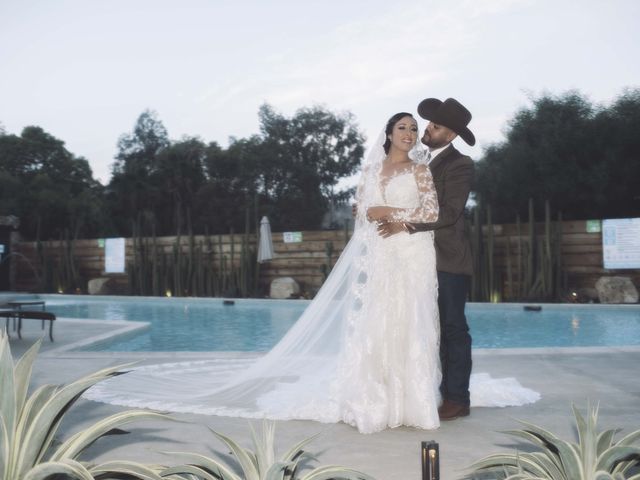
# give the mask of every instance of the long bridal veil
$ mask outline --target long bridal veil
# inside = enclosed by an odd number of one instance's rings
[[[377,294],[367,287],[367,281],[375,276],[376,262],[371,261],[371,243],[379,240],[375,226],[365,220],[366,207],[374,204],[378,172],[385,155],[382,147],[384,132],[379,136],[364,162],[357,196],[358,208],[353,235],[316,296],[295,324],[271,351],[262,356],[222,355],[207,359],[143,366],[94,386],[84,395],[88,399],[125,406],[236,417],[285,419],[310,419],[325,422],[341,422],[340,404],[345,401],[345,385],[335,381],[341,376],[340,365],[349,333],[359,321],[376,313],[368,311],[368,296]],[[501,406],[527,403],[537,400],[537,393],[521,387],[515,380],[496,384],[494,379],[479,378],[478,391],[482,391],[480,404]],[[422,149],[418,145],[410,154],[415,161],[423,161]]]
[[[367,292],[367,280],[373,273],[367,243],[378,234],[374,226],[365,220],[363,212],[373,203],[375,177],[385,154],[381,147],[385,134],[381,134],[363,164],[363,174],[358,191],[358,213],[353,234],[320,290],[301,316],[277,345],[264,356],[253,358],[231,356],[212,359],[138,367],[126,374],[98,384],[84,395],[89,399],[127,406],[144,407],[174,411],[248,417],[265,417],[277,419],[308,418],[330,422],[338,421],[337,403],[341,394],[338,387],[332,380],[336,378],[340,357],[348,328],[359,317],[368,315],[363,297]]]

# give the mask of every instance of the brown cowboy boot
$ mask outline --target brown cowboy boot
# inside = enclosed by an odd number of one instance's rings
[[[470,410],[469,406],[450,401],[445,399],[442,404],[438,409],[439,417],[441,421],[447,421],[456,419],[456,418],[468,416],[470,415]]]

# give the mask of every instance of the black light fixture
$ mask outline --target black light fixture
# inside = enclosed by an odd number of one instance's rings
[[[423,441],[421,450],[422,464],[422,480],[440,480],[439,455],[439,446],[437,442],[433,441]]]

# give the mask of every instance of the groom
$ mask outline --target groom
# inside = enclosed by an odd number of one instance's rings
[[[440,354],[443,378],[440,388],[443,402],[438,410],[440,419],[444,421],[470,415],[469,380],[472,366],[471,351],[471,337],[464,312],[472,274],[472,260],[470,244],[464,221],[464,210],[470,192],[474,169],[473,162],[470,157],[460,153],[451,143],[458,136],[470,146],[475,145],[475,137],[467,127],[472,117],[470,112],[454,98],[448,98],[444,102],[434,98],[427,98],[418,104],[418,112],[421,117],[429,121],[421,141],[429,149],[429,166],[432,173],[439,202],[439,216],[437,222],[425,224],[410,224],[403,227],[410,231],[434,230],[439,291],[438,299],[441,331]],[[389,224],[379,226],[379,233],[385,237],[401,231],[402,224]]]

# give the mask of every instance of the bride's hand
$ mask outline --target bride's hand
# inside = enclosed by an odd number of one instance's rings
[[[388,216],[390,215],[392,211],[391,207],[383,206],[375,206],[367,208],[367,219],[372,222],[383,222],[388,220]]]
[[[384,238],[387,238],[401,232],[409,232],[408,227],[405,223],[399,222],[383,222],[378,224],[377,230],[379,235]]]

